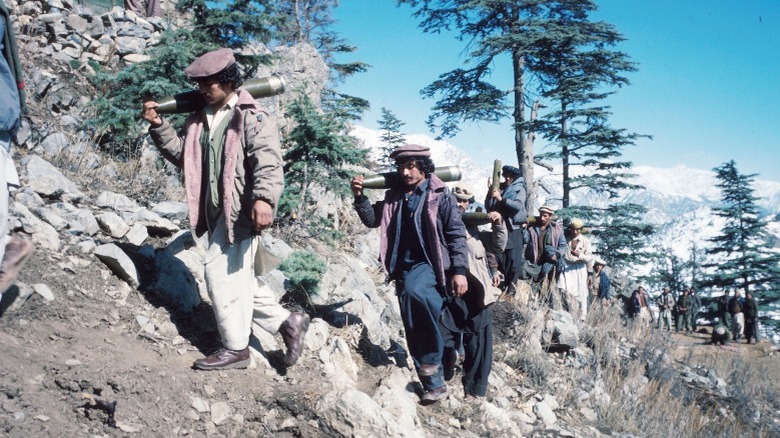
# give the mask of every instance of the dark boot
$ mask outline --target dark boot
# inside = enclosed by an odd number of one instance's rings
[[[301,354],[303,346],[303,340],[309,325],[309,317],[306,313],[294,312],[288,318],[281,326],[279,331],[284,341],[287,350],[284,361],[286,366],[291,366],[296,363]]]

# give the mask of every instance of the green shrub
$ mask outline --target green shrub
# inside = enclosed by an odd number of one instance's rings
[[[282,262],[279,268],[286,276],[288,280],[288,294],[311,296],[317,295],[319,284],[326,269],[326,263],[316,253],[309,251],[295,251]]]

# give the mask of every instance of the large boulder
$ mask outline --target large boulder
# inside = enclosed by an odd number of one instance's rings
[[[554,310],[550,312],[549,317],[545,325],[545,329],[542,334],[543,342],[549,347],[557,347],[565,349],[573,349],[577,347],[579,343],[579,329],[571,314],[567,312],[559,310]]]
[[[36,155],[28,155],[20,161],[26,167],[27,184],[37,193],[44,197],[55,199],[59,198],[65,200],[77,200],[83,197],[83,195],[76,184],[68,179],[54,166],[42,158]]]

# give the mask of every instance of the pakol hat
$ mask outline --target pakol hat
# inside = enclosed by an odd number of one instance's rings
[[[570,223],[569,226],[572,230],[575,230],[583,228],[584,224],[582,220],[577,218],[573,218]]]
[[[412,157],[429,157],[431,156],[429,147],[415,144],[408,144],[396,148],[390,153],[389,158],[396,160],[396,161]]]
[[[556,212],[555,211],[551,206],[547,205],[544,205],[538,209],[540,214],[544,213],[548,213],[551,215],[552,215]]]
[[[453,193],[458,200],[464,201],[468,201],[474,198],[474,190],[472,186],[467,183],[463,182],[458,182],[453,188]]]
[[[509,176],[513,178],[517,178],[521,176],[522,175],[522,171],[518,168],[510,165],[504,165],[502,168],[502,174],[508,175]]]
[[[211,51],[199,57],[184,69],[184,73],[191,79],[195,79],[204,78],[215,75],[231,65],[236,61],[232,50],[228,48],[222,48],[217,50]]]

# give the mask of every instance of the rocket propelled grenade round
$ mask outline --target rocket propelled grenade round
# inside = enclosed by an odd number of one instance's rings
[[[368,189],[387,189],[400,183],[401,180],[398,172],[385,172],[377,174],[365,175],[363,183],[363,188]],[[462,176],[458,165],[451,166],[437,167],[433,173],[435,175],[444,182],[448,182],[459,181]]]
[[[465,212],[461,214],[464,224],[477,226],[487,224],[492,221],[488,218],[488,213],[480,211],[474,211],[470,212]]]
[[[167,114],[178,113],[188,113],[198,111],[206,106],[200,93],[197,89],[170,96],[166,96],[157,100],[158,105],[155,109],[157,113]],[[246,91],[255,99],[277,95],[283,93],[286,87],[286,81],[281,76],[267,76],[269,77],[251,79],[244,82],[240,88]]]

